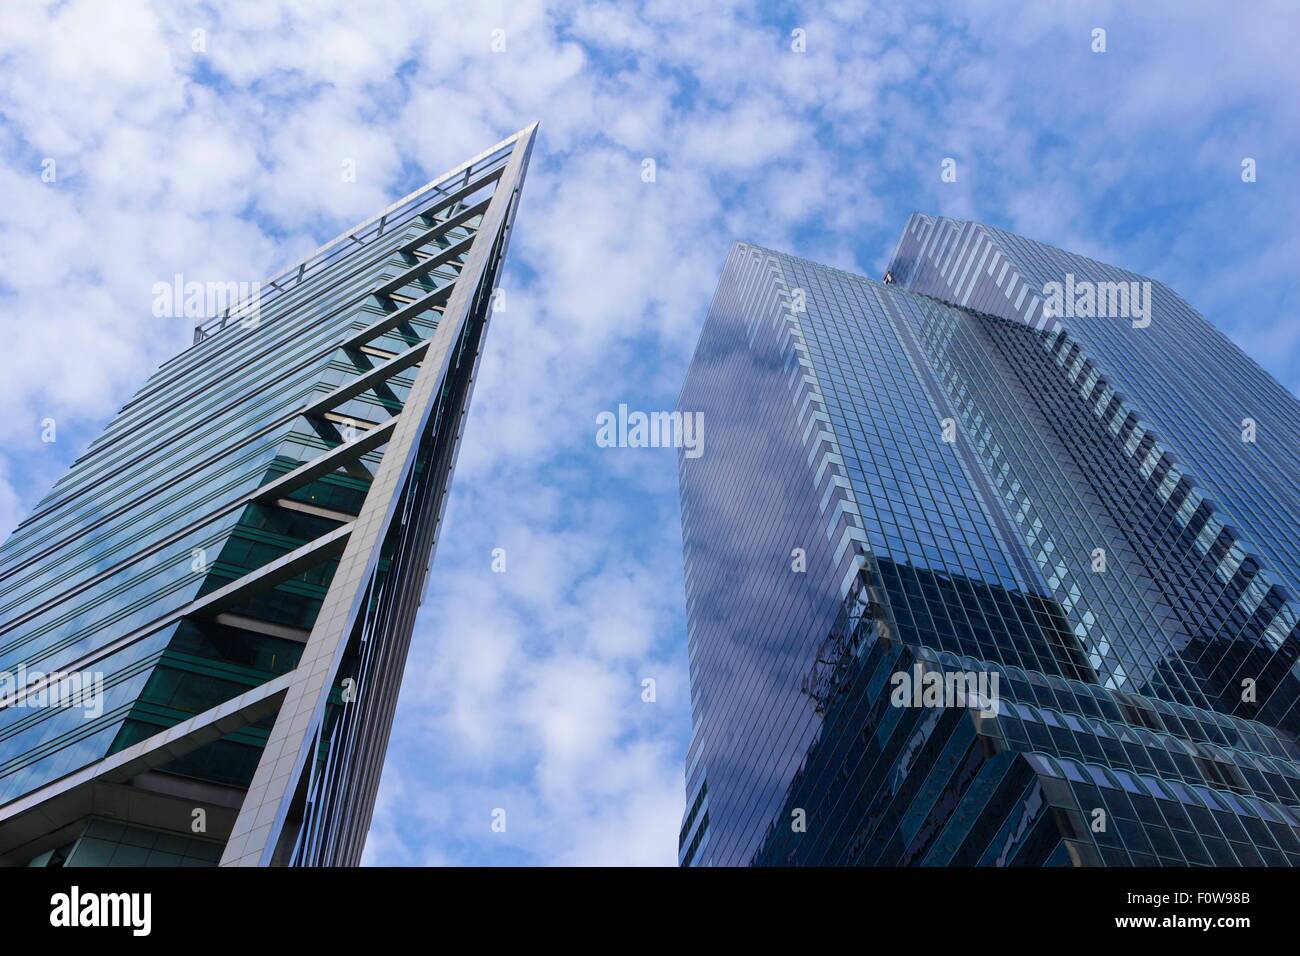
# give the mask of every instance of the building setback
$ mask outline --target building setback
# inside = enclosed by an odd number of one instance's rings
[[[359,862],[369,824],[411,633],[432,555],[479,356],[535,133],[534,124],[416,191],[260,286],[255,298],[199,324],[192,346],[159,368],[0,549],[0,713],[0,861],[12,865],[347,865]],[[94,688],[93,699],[51,693],[77,681]]]
[[[693,720],[679,858],[682,865],[1286,865],[1300,863],[1300,696],[1296,668],[1300,629],[1300,403],[1171,290],[1145,277],[975,223],[915,214],[908,223],[882,283],[740,242],[730,252],[677,407],[704,415],[705,453],[679,461]],[[945,687],[976,681],[993,699],[922,698],[916,683]]]

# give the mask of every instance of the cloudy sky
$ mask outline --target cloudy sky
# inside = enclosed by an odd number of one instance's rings
[[[152,284],[177,274],[222,282],[259,280],[446,169],[533,121],[541,122],[504,283],[507,307],[491,328],[436,562],[408,668],[366,858],[372,864],[675,863],[689,715],[674,452],[595,447],[595,414],[624,402],[641,410],[671,409],[729,243],[744,238],[877,278],[910,211],[978,219],[1165,280],[1294,392],[1300,390],[1300,326],[1295,307],[1300,253],[1298,5],[1291,3],[1007,3],[485,2],[5,0],[0,5],[0,465],[0,532],[14,526],[156,365],[189,344],[189,322],[151,316]],[[45,417],[59,422],[58,442],[40,441]],[[506,548],[507,573],[491,573],[491,552]],[[943,159],[957,160],[957,183],[940,180]],[[492,832],[493,809],[507,810],[507,832]],[[1242,159],[1255,159],[1257,182],[1242,182]],[[656,702],[642,701],[643,679],[656,680]],[[1096,28],[1105,29],[1105,53],[1092,52]]]

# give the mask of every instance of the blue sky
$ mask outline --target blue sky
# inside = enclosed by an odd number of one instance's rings
[[[1165,280],[1291,390],[1300,391],[1300,321],[1296,317],[1300,111],[1295,110],[1300,6],[1278,3],[704,3],[113,3],[6,3],[0,15],[0,378],[0,531],[11,529],[156,365],[189,343],[189,322],[151,316],[151,285],[174,275],[225,282],[259,280],[447,168],[535,120],[542,122],[505,277],[506,307],[491,327],[438,554],[415,639],[366,857],[369,863],[674,863],[689,715],[674,452],[596,447],[594,416],[623,402],[642,410],[671,409],[729,243],[742,238],[878,278],[911,211],[978,219]],[[43,418],[58,421],[58,442],[40,442]],[[492,549],[506,548],[507,573],[491,573]],[[941,182],[940,164],[956,159],[957,182]],[[656,680],[657,701],[642,702],[642,679]],[[493,809],[506,809],[506,832],[492,832]],[[1240,178],[1245,157],[1256,160],[1257,182]],[[1092,52],[1094,28],[1106,30],[1106,52]],[[355,183],[339,176],[344,160],[356,162]],[[44,160],[55,160],[56,181],[41,180]],[[644,159],[656,161],[654,182],[642,181]]]

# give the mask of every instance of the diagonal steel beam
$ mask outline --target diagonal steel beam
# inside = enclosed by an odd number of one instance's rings
[[[475,233],[443,249],[405,270],[375,289],[373,294],[380,296],[387,296],[438,267],[462,255],[470,249],[474,242],[477,234]]]
[[[77,799],[85,790],[99,782],[125,782],[142,773],[160,766],[275,713],[294,678],[290,671],[89,766],[51,782],[0,807],[0,854],[8,853],[27,842],[34,836],[72,823],[86,815],[84,801]]]
[[[429,229],[417,235],[400,247],[401,251],[408,254],[436,239],[451,229],[458,227],[486,211],[490,202],[490,197],[469,207],[448,219],[439,221]]]
[[[156,554],[200,528],[253,503],[277,499],[316,479],[354,462],[389,440],[398,416],[394,416],[351,441],[344,443],[264,485],[207,514],[161,539],[152,545],[71,588],[56,594],[19,617],[0,624],[0,634],[6,633],[34,618],[56,604],[91,588],[126,568]]]
[[[88,670],[97,663],[169,625],[191,616],[203,616],[214,614],[245,596],[270,588],[343,551],[354,526],[354,521],[331,531],[230,583],[188,603],[29,683],[0,701],[0,709],[12,706],[32,693],[38,692],[65,673]]]

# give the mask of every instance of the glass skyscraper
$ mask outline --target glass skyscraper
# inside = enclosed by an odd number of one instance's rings
[[[411,633],[429,567],[479,356],[533,141],[535,124],[436,179],[255,289],[254,294],[198,325],[192,346],[160,367],[0,549],[0,862],[15,866],[357,864],[367,833]]]
[[[679,401],[681,411],[704,412],[704,454],[679,460],[693,720],[679,858],[682,865],[1286,865],[1300,863],[1300,612],[1300,402],[1160,282],[977,223],[913,215],[880,282],[746,244],[732,247]]]

